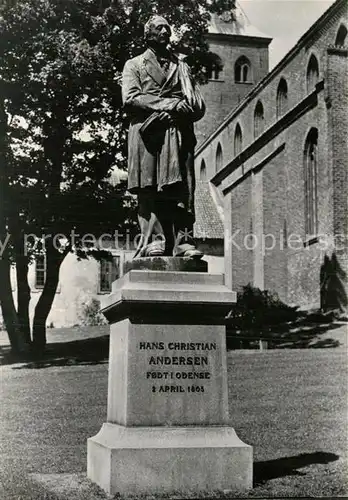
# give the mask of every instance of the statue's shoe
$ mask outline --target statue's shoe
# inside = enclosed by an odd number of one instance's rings
[[[165,242],[161,241],[154,241],[147,245],[144,254],[145,257],[158,256],[162,256],[164,255],[165,247]]]
[[[173,253],[174,257],[179,257],[194,258],[199,259],[203,257],[203,252],[199,251],[195,246],[190,244],[185,243],[180,245],[179,245],[175,248]]]

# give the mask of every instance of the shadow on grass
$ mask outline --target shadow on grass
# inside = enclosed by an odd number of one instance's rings
[[[272,328],[267,334],[273,339],[275,347],[280,348],[329,348],[338,347],[342,344],[336,339],[327,338],[323,339],[320,339],[320,335],[330,331],[332,331],[342,327],[342,323],[335,321],[330,318],[328,318],[326,322],[322,315],[317,317],[314,313],[313,315],[307,315],[299,316],[295,321]]]
[[[105,335],[95,338],[89,338],[80,340],[65,342],[48,343],[44,352],[40,357],[34,354],[30,354],[20,359],[11,356],[10,350],[10,346],[0,347],[0,365],[9,365],[17,363],[26,363],[12,368],[15,369],[38,369],[61,366],[88,365],[95,365],[108,362],[109,350],[109,335]]]
[[[295,306],[290,306],[283,302],[278,295],[266,290],[261,290],[249,284],[237,292],[237,301],[233,306],[226,320],[227,348],[233,349],[255,347],[254,344],[261,340],[268,341],[269,347],[282,348],[314,348],[337,347],[341,345],[340,338],[319,338],[323,334],[341,327],[348,318],[340,307],[334,308],[332,301],[327,308],[308,311],[301,311]],[[344,334],[341,340],[346,341]]]
[[[259,486],[266,483],[267,481],[287,476],[303,476],[307,473],[298,470],[314,464],[326,464],[338,460],[339,456],[333,453],[321,452],[309,453],[305,453],[290,457],[286,457],[262,462],[256,462],[254,465],[254,487]]]
[[[329,338],[321,339],[320,336],[325,333],[341,328],[345,323],[341,321],[336,321],[331,316],[325,317],[321,314],[315,314],[297,313],[297,317],[293,320],[275,325],[266,325],[250,330],[245,331],[241,330],[234,330],[231,324],[227,326],[227,349],[233,349],[244,348],[250,346],[250,344],[259,340],[265,340],[269,342],[269,347],[293,349],[298,348],[333,348],[338,347],[343,344],[339,340]]]

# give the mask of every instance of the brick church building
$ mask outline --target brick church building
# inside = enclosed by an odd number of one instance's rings
[[[257,33],[237,33],[234,19],[228,16],[214,17],[208,38],[211,49],[220,57],[223,70],[211,72],[209,84],[203,88],[207,105],[207,114],[203,122],[199,124],[199,144],[196,151],[196,177],[202,182],[209,182],[215,191],[215,197],[224,214],[225,242],[225,272],[228,283],[236,290],[247,283],[277,293],[284,302],[306,308],[347,307],[347,171],[348,103],[347,60],[348,49],[346,1],[337,0],[300,39],[270,73],[268,69],[268,46],[271,40]]]

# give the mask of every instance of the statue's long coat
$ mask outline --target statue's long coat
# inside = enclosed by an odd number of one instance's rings
[[[179,62],[176,58],[171,61],[167,75],[165,75],[152,50],[147,49],[144,53],[126,62],[123,72],[122,85],[122,94],[124,106],[131,118],[128,139],[128,187],[131,192],[136,192],[140,189],[149,186],[156,186],[158,190],[162,190],[164,186],[181,182],[187,185],[187,174],[185,163],[188,152],[192,155],[195,143],[193,124],[194,117],[189,117],[164,131],[163,143],[159,152],[153,153],[144,143],[139,131],[145,120],[154,112],[166,111],[171,113],[183,96],[177,70]]]

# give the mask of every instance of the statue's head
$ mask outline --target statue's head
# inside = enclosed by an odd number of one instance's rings
[[[144,32],[145,40],[148,45],[155,45],[165,47],[168,45],[170,39],[171,33],[171,29],[169,24],[166,19],[158,15],[153,15],[147,22],[144,27]]]

